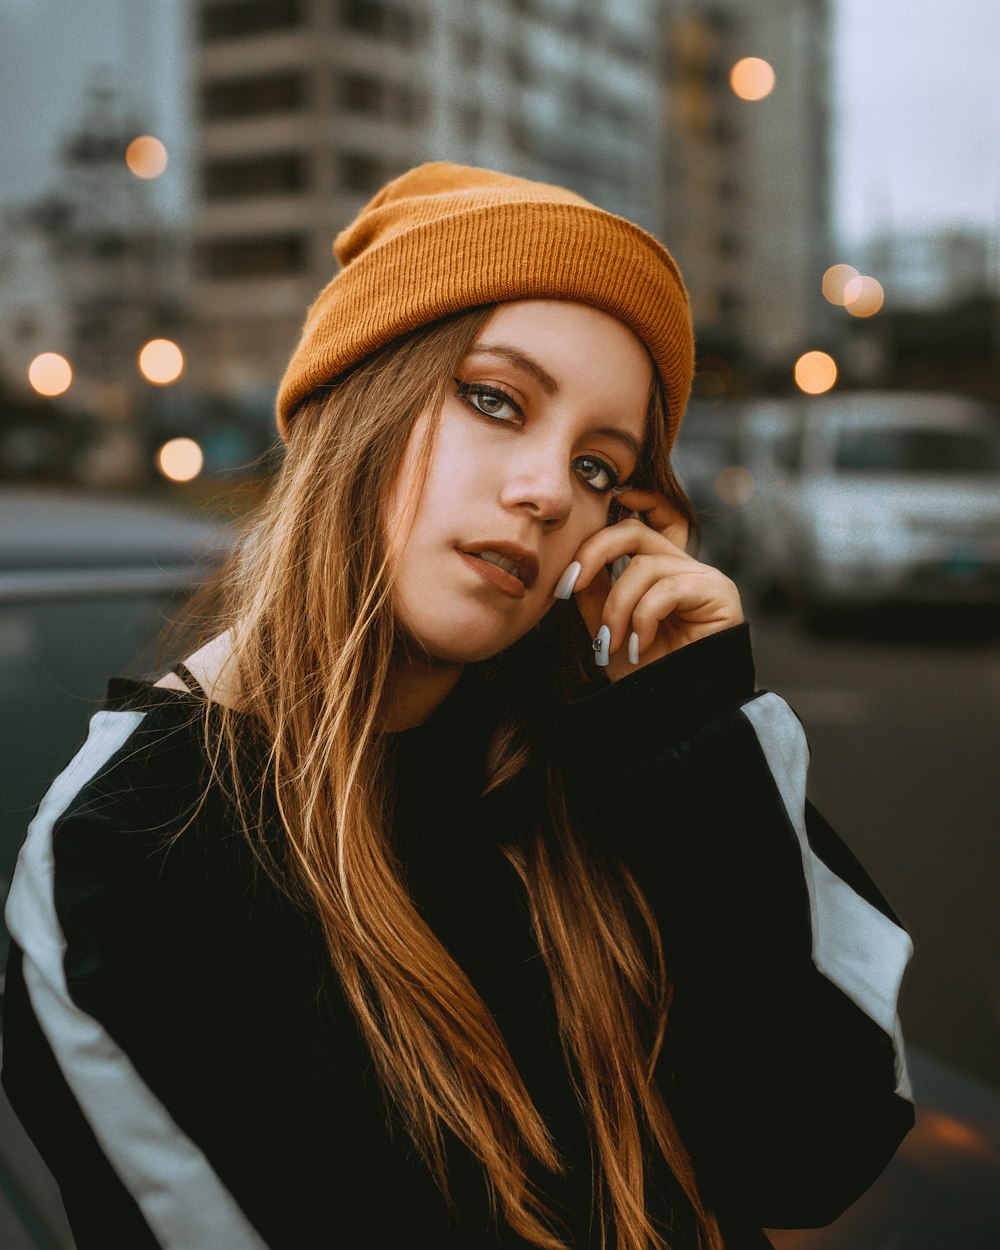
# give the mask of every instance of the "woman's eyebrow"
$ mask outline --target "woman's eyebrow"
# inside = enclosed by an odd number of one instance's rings
[[[493,355],[506,360],[535,378],[547,394],[554,395],[559,389],[557,382],[539,362],[518,348],[502,343],[475,343],[470,349],[467,355]]]
[[[626,447],[633,455],[637,462],[641,459],[642,449],[640,442],[630,433],[618,427],[603,426],[594,429],[591,433],[618,441]]]
[[[467,355],[492,355],[506,360],[535,378],[548,395],[552,395],[558,392],[558,383],[538,361],[522,350],[511,345],[500,343],[474,343]],[[637,461],[641,459],[642,445],[632,434],[620,428],[611,426],[602,426],[594,429],[592,433],[613,439],[624,445],[632,454]]]

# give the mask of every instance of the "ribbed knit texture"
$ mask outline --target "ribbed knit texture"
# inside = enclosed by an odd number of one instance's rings
[[[297,405],[317,388],[328,384],[377,349],[425,324],[478,305],[536,298],[565,299],[590,305],[618,317],[644,341],[662,378],[668,405],[668,436],[672,443],[688,398],[693,373],[694,347],[688,296],[676,264],[665,248],[651,235],[625,219],[598,208],[569,190],[485,170],[441,162],[417,167],[385,186],[337,238],[334,252],[342,268],[315,300],[277,393],[277,422],[284,438]]]

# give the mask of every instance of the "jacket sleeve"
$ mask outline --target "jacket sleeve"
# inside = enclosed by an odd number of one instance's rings
[[[133,713],[103,712],[94,717],[88,742],[43,799],[20,854],[5,914],[14,944],[5,1025],[4,1084],[13,1105],[59,1183],[79,1250],[118,1244],[137,1247],[230,1245],[263,1250],[265,1243],[232,1192],[241,1185],[233,1163],[232,1140],[259,1131],[246,1096],[247,1055],[235,1047],[224,1053],[206,1021],[238,1003],[210,958],[196,956],[196,938],[207,908],[175,867],[179,858],[154,852],[150,838],[137,836],[134,804],[141,800],[142,779],[112,772],[103,793],[89,784],[95,772],[127,742],[139,719]]]
[[[562,734],[572,803],[585,812],[604,848],[617,854],[634,874],[658,917],[674,991],[659,1079],[709,1195],[766,1227],[812,1227],[831,1222],[876,1179],[913,1123],[913,1108],[895,1002],[912,946],[897,917],[851,853],[805,797],[808,746],[801,725],[787,704],[773,693],[756,692],[747,625],[704,638],[616,683],[591,690],[565,708]]]

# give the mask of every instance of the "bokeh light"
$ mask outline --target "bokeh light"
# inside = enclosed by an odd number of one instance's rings
[[[873,277],[866,275],[859,275],[846,283],[844,293],[844,307],[853,316],[862,318],[872,316],[880,310],[884,303],[884,291],[880,283]]]
[[[125,162],[130,171],[137,177],[148,180],[157,178],[164,173],[168,163],[168,155],[164,144],[158,139],[149,135],[135,137],[128,145],[125,155]]]
[[[714,488],[717,495],[722,502],[731,506],[743,506],[753,497],[755,484],[753,476],[749,469],[742,466],[731,465],[722,469],[715,479]]]
[[[707,355],[697,359],[695,368],[694,389],[696,394],[707,399],[719,398],[727,391],[732,381],[732,368],[725,359],[716,355]]]
[[[802,354],[795,363],[794,374],[796,384],[804,393],[816,395],[827,392],[835,385],[838,374],[836,362],[828,353],[815,350]]]
[[[145,344],[138,355],[138,363],[141,374],[149,381],[158,385],[167,385],[177,380],[184,368],[184,359],[181,350],[176,343],[166,339],[154,339]]]
[[[842,307],[845,302],[845,289],[848,283],[860,276],[859,271],[850,265],[840,263],[829,267],[824,273],[822,281],[822,291],[825,298],[831,303]]]
[[[730,71],[730,84],[733,91],[739,98],[748,101],[759,101],[768,96],[774,88],[776,79],[774,69],[767,61],[757,57],[745,57],[735,63]]]
[[[925,1117],[925,1121],[922,1125],[923,1132],[931,1134],[941,1142],[953,1147],[987,1155],[992,1154],[989,1142],[980,1133],[959,1119],[942,1113],[932,1113]]]
[[[71,385],[73,378],[72,368],[69,361],[62,355],[52,352],[38,354],[31,362],[28,371],[28,379],[31,386],[38,394],[48,397],[53,397],[63,394]]]
[[[171,481],[184,482],[193,480],[202,470],[204,463],[204,455],[200,446],[195,440],[185,437],[179,437],[170,440],[161,446],[157,454],[157,464],[161,473]]]

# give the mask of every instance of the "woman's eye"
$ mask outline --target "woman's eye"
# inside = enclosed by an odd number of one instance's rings
[[[522,415],[521,410],[513,398],[499,388],[482,384],[465,383],[455,379],[458,396],[476,411],[488,417],[510,422],[514,413],[518,418]]]
[[[618,485],[619,481],[618,475],[612,467],[601,460],[591,457],[579,457],[575,462],[575,466],[578,473],[585,482],[595,490],[601,493],[606,493]]]

